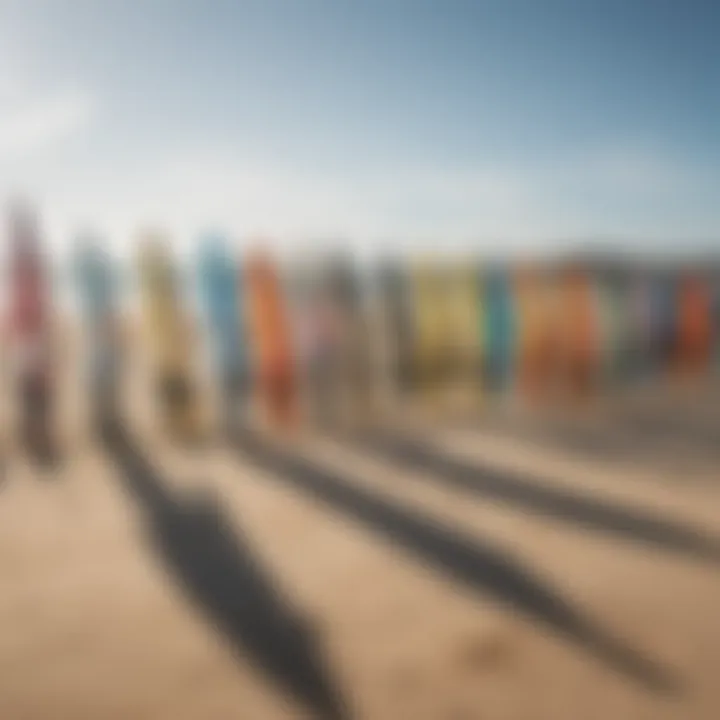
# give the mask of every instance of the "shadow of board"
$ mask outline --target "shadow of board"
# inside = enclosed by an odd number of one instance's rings
[[[308,623],[289,605],[252,551],[246,539],[229,521],[212,495],[205,494],[188,499],[171,494],[155,470],[122,427],[115,425],[104,430],[105,447],[119,469],[124,489],[132,496],[142,512],[151,544],[171,577],[184,591],[190,600],[203,611],[233,648],[271,677],[284,689],[313,711],[313,716],[325,720],[341,720],[349,717],[347,706],[332,683]]]
[[[561,449],[578,452],[603,461],[626,460],[638,461],[653,467],[666,468],[669,462],[673,461],[680,450],[692,459],[697,458],[719,459],[720,455],[720,426],[717,418],[696,416],[689,413],[678,412],[674,414],[652,412],[629,408],[618,412],[598,425],[589,426],[567,421],[546,422],[536,427],[521,427],[522,423],[495,419],[492,423],[484,420],[466,424],[472,429],[485,430],[496,430],[527,439],[550,443]]]
[[[629,431],[649,441],[655,441],[661,443],[665,441],[673,441],[685,444],[689,450],[694,449],[699,452],[711,453],[715,459],[720,453],[720,426],[717,418],[703,418],[687,413],[678,412],[673,414],[644,412],[640,410],[629,410],[621,414],[619,420]]]
[[[668,447],[664,444],[658,444],[658,439],[639,432],[630,427],[619,426],[617,419],[612,426],[589,426],[577,423],[558,421],[549,421],[539,425],[531,425],[516,421],[492,419],[468,422],[456,425],[457,429],[484,432],[498,433],[511,438],[548,446],[560,451],[575,453],[592,461],[641,463],[649,469],[667,470],[669,462],[673,460],[677,452],[677,448]]]
[[[340,439],[344,443],[381,456],[395,463],[419,472],[417,480],[441,485],[483,498],[516,506],[533,513],[549,517],[593,531],[644,544],[670,552],[684,554],[699,560],[715,563],[720,562],[720,541],[679,523],[673,522],[645,511],[631,509],[555,486],[545,484],[537,477],[519,472],[503,470],[476,462],[460,461],[418,439],[403,435],[384,432]]]
[[[410,509],[353,485],[350,480],[263,439],[248,428],[234,432],[233,444],[240,458],[270,473],[273,479],[301,492],[390,541],[450,579],[484,596],[490,595],[575,643],[602,662],[656,692],[673,695],[681,690],[679,682],[655,662],[636,652],[595,625],[546,583],[500,548],[478,542]]]

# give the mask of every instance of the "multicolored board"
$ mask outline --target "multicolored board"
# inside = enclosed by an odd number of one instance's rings
[[[48,275],[35,218],[29,210],[17,208],[12,214],[10,229],[9,325],[11,345],[14,357],[15,383],[18,394],[19,434],[22,443],[36,459],[45,462],[53,459],[55,452],[55,441],[53,424],[54,380],[52,373],[53,362],[51,342],[51,300]]]
[[[161,237],[152,236],[144,239],[138,255],[138,270],[142,303],[141,307],[147,339],[150,347],[153,379],[157,391],[158,405],[165,430],[175,439],[186,441],[196,441],[202,433],[201,409],[194,377],[190,348],[191,331],[182,301],[179,276],[168,247]]]

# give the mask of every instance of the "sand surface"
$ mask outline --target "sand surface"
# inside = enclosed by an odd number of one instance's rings
[[[668,398],[657,415],[682,417],[687,431],[673,430],[676,466],[661,461],[670,441],[660,433],[632,451],[579,449],[566,441],[567,428],[592,425],[595,438],[623,438],[630,432],[619,412],[563,422],[484,421],[412,429],[425,456],[362,442],[316,436],[278,442],[271,438],[211,444],[197,450],[177,449],[159,437],[142,381],[129,391],[127,433],[107,448],[89,439],[76,387],[66,392],[62,406],[64,454],[59,468],[38,471],[6,436],[0,502],[0,717],[4,720],[204,720],[342,717],[376,720],[716,720],[720,714],[720,468],[711,433],[719,432],[714,388],[682,401]],[[428,455],[448,462],[426,462]]]

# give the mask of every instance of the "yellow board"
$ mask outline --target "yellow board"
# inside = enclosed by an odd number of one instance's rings
[[[424,259],[413,264],[410,272],[411,304],[414,330],[413,337],[413,360],[419,393],[423,399],[437,400],[442,390],[446,364],[447,328],[445,324],[447,315],[444,307],[445,301],[442,284],[442,278],[436,263]]]
[[[480,308],[478,300],[479,290],[472,266],[468,263],[424,260],[413,265],[411,272],[411,289],[413,300],[415,362],[421,395],[434,403],[459,398],[476,400],[480,386],[481,334]]]
[[[146,238],[139,252],[137,265],[140,284],[141,309],[144,333],[150,348],[152,371],[157,389],[161,417],[166,430],[177,439],[189,440],[198,438],[201,427],[199,404],[194,384],[189,348],[192,340],[187,320],[184,316],[177,275],[168,248],[158,236]]]

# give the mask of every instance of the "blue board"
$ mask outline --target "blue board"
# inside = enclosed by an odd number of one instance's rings
[[[119,279],[112,259],[100,243],[92,239],[80,241],[76,249],[74,261],[75,278],[88,342],[88,365],[89,387],[100,420],[105,420],[115,409],[117,379],[120,361],[120,347],[117,320]]]
[[[248,372],[246,335],[244,329],[239,269],[223,237],[210,235],[202,239],[197,267],[202,308],[208,332],[213,363],[222,392],[230,393],[233,399],[247,392]]]
[[[490,390],[503,390],[511,383],[514,367],[516,336],[515,306],[510,278],[507,273],[500,269],[491,269],[485,276],[483,285],[482,310],[484,314],[484,347],[486,367],[486,382]]]
[[[110,315],[114,314],[115,310],[117,287],[117,279],[110,256],[100,244],[94,241],[83,241],[77,249],[75,259],[76,276],[81,303],[81,308],[86,320],[94,327],[103,322]]]

